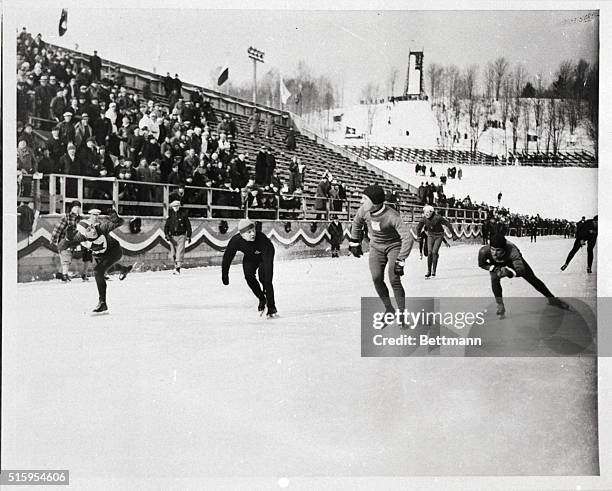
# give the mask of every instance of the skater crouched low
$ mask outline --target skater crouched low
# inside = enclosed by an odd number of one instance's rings
[[[491,238],[490,245],[485,245],[480,249],[478,259],[478,264],[480,268],[487,270],[490,274],[492,288],[497,304],[497,315],[501,317],[505,315],[505,307],[503,301],[501,282],[501,278],[509,278],[522,277],[539,292],[547,298],[550,305],[565,309],[569,309],[569,305],[561,300],[555,297],[541,280],[537,278],[530,266],[524,259],[520,251],[516,245],[506,240],[504,236],[500,234],[496,234]]]
[[[107,287],[105,275],[122,257],[122,250],[118,241],[110,236],[110,232],[124,223],[124,219],[118,216],[116,210],[110,210],[106,219],[84,220],[79,221],[75,226],[70,226],[66,233],[67,240],[74,246],[80,245],[84,249],[90,250],[96,262],[94,269],[94,274],[99,296],[99,302],[93,312],[100,313],[107,311],[106,294]],[[132,266],[120,266],[121,273],[119,279],[123,280],[132,268]]]
[[[238,225],[238,233],[229,242],[223,256],[222,265],[222,281],[224,285],[229,285],[229,269],[237,251],[243,252],[243,269],[246,282],[254,294],[259,300],[258,311],[262,313],[267,305],[267,317],[272,318],[278,315],[275,303],[273,283],[273,268],[275,249],[271,241],[261,232],[256,231],[254,222],[247,219],[241,219]],[[255,275],[257,271],[259,282]]]

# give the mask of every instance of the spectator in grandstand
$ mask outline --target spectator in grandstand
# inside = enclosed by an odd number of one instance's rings
[[[328,199],[330,195],[330,189],[331,187],[327,172],[325,172],[322,177],[318,185],[315,197],[315,210],[323,212],[328,212]],[[318,220],[324,219],[325,215],[324,213],[317,213],[316,218]]]
[[[24,140],[29,148],[34,149],[35,147],[35,140],[33,132],[32,123],[26,123],[22,132],[18,136],[18,141]]]
[[[108,145],[110,140],[111,135],[113,131],[113,127],[112,123],[110,119],[106,117],[106,111],[100,109],[99,115],[93,122],[92,128],[94,137],[97,145]]]
[[[268,113],[266,119],[266,129],[265,133],[266,139],[269,139],[274,137],[274,133],[275,127],[274,120],[272,114]]]
[[[80,170],[80,174],[86,176],[95,177],[99,177],[99,170],[96,166],[97,154],[95,147],[95,139],[91,137],[86,140],[85,145],[79,149],[77,149],[77,159]],[[86,197],[89,198],[88,194]]]
[[[75,144],[69,143],[66,148],[67,148],[66,153],[61,157],[60,162],[63,169],[63,174],[77,175],[81,175],[80,163],[76,157],[76,149]]]
[[[419,203],[422,205],[426,204],[427,188],[422,181],[417,190],[417,194]]]
[[[289,128],[285,141],[286,149],[291,151],[295,151],[296,149],[296,133],[294,129],[295,128]]]
[[[18,142],[17,155],[17,168],[24,174],[31,174],[37,171],[37,162],[34,151],[31,147],[29,147],[26,140],[22,139]],[[29,195],[29,192],[26,194]]]
[[[462,170],[460,167],[457,171],[457,177],[460,181],[462,178],[462,174],[463,176]]]
[[[48,85],[48,75],[42,75],[40,79],[40,84],[35,90],[35,100],[37,111],[37,116],[44,119],[49,119],[50,104],[53,97],[58,94],[52,90],[54,89]]]
[[[299,168],[299,159],[297,156],[293,156],[291,159],[288,170],[289,170],[290,174],[288,186],[288,193],[292,194],[298,189],[302,189],[302,183],[301,174]]]
[[[241,153],[237,158],[233,159],[230,167],[230,171],[231,187],[235,189],[242,189],[248,183],[249,177],[249,173],[248,169],[245,155]]]
[[[258,139],[259,135],[260,115],[259,111],[257,109],[253,109],[252,115],[248,118],[249,132],[249,136],[252,138]]]
[[[64,88],[59,88],[56,92],[55,96],[50,102],[50,117],[59,123],[62,120],[64,112],[68,106],[68,100],[66,96],[68,90]]]
[[[267,151],[266,160],[266,170],[265,185],[269,185],[272,181],[272,177],[276,171],[276,158],[273,151],[273,147],[268,147]]]
[[[101,80],[101,74],[102,62],[101,58],[97,55],[97,50],[94,50],[93,54],[90,58],[89,66],[91,71],[92,79],[93,81],[97,81]]]
[[[86,113],[82,113],[81,117],[81,121],[75,125],[75,140],[74,142],[78,150],[82,148],[86,145],[87,140],[93,136],[93,130],[89,123],[89,115]]]
[[[262,146],[259,151],[256,158],[255,169],[255,183],[258,185],[265,185],[266,178],[267,174],[267,150],[265,146]]]
[[[184,182],[182,176],[180,172],[180,156],[177,161],[175,156],[172,166],[172,170],[169,174],[167,179],[167,183],[173,185],[180,185]]]
[[[178,75],[179,74],[175,74],[173,81],[173,89],[176,90],[176,91],[179,96],[180,97],[182,93],[182,88],[183,84]]]

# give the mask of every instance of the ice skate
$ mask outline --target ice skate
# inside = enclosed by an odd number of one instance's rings
[[[271,309],[268,309],[268,311],[266,315],[267,319],[271,319],[278,318],[279,316],[278,312],[275,307]]]
[[[108,308],[106,302],[102,301],[100,301],[97,306],[93,309],[92,314],[95,315],[103,314],[108,312]]]
[[[552,297],[548,299],[548,304],[552,306],[557,307],[564,310],[569,310],[570,308],[569,304],[556,297]]]
[[[260,316],[263,316],[265,308],[266,308],[266,298],[264,297],[262,297],[259,302],[258,307],[258,311],[260,314]]]
[[[425,279],[429,279],[432,275],[432,274],[429,270],[425,276]]]
[[[591,274],[592,272],[592,270],[589,266],[587,269],[587,273]]]
[[[89,277],[85,274],[83,274],[81,275],[82,281],[86,282],[89,281]]]
[[[122,270],[119,276],[119,280],[121,281],[125,279],[127,275],[131,272],[133,268],[136,263],[134,265],[130,265],[122,268]]]
[[[560,269],[562,270],[560,271],[565,271],[568,265],[567,264],[563,264],[565,265],[562,265]]]
[[[503,319],[505,316],[506,311],[505,309],[505,305],[502,303],[498,303],[497,305],[496,316],[497,314],[498,318]]]

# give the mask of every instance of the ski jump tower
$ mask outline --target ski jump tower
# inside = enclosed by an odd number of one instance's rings
[[[415,51],[410,50],[409,53],[408,64],[404,94],[405,99],[420,99],[424,97],[423,76],[423,62],[424,54],[423,50]]]

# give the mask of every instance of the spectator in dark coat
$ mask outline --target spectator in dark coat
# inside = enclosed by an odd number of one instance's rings
[[[178,74],[175,74],[175,76],[173,80],[173,89],[177,91],[178,95],[181,96],[182,87],[183,83],[182,82],[179,78]]]
[[[90,58],[90,64],[89,62],[92,78],[93,81],[97,81],[101,80],[101,74],[102,62],[101,58],[97,54],[97,50],[94,50],[93,54]]]
[[[267,174],[267,151],[265,147],[262,147],[259,152],[256,159],[255,170],[255,183],[259,185],[265,185]]]
[[[265,185],[269,185],[271,182],[276,169],[276,159],[273,153],[273,149],[269,146],[266,158],[266,172]]]
[[[296,133],[294,129],[290,128],[287,135],[285,140],[286,148],[287,150],[294,151],[296,150]]]
[[[337,217],[334,217],[328,228],[330,239],[332,257],[335,258],[339,257],[339,252],[341,243],[344,239],[344,230]]]
[[[172,91],[174,87],[174,83],[172,77],[171,77],[169,72],[167,72],[166,76],[161,79],[163,87],[165,92],[165,96],[168,97]]]
[[[331,186],[326,172],[322,178],[318,185],[316,193],[315,206],[315,210],[320,211],[328,211],[328,200],[330,188]],[[316,219],[319,220],[324,218],[324,213],[317,213]]]

